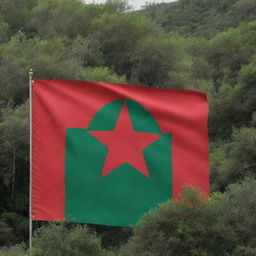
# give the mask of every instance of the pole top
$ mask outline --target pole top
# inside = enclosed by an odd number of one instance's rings
[[[31,76],[33,75],[33,72],[32,68],[30,68],[28,73],[30,77]]]

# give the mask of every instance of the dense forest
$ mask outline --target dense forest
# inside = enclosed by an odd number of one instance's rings
[[[211,197],[206,199],[197,188],[184,187],[181,200],[170,200],[147,214],[135,228],[123,228],[94,225],[80,225],[69,223],[34,223],[34,248],[30,255],[39,256],[109,256],[113,255],[126,256],[256,256],[256,74],[256,0],[179,0],[172,3],[148,4],[138,11],[134,11],[125,0],[110,0],[103,4],[88,4],[78,0],[0,0],[0,199],[0,256],[24,256],[28,245],[29,129],[28,78],[27,71],[32,67],[34,71],[34,77],[44,79],[69,79],[110,82],[115,83],[130,83],[148,86],[181,89],[194,89],[207,92],[210,106],[209,127],[209,149]]]

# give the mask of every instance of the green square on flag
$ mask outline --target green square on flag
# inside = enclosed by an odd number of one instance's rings
[[[127,100],[120,100],[109,103],[97,112],[88,129],[67,128],[66,145],[65,179],[66,189],[65,220],[76,222],[83,222],[124,226],[136,224],[143,215],[153,207],[171,198],[172,191],[171,172],[171,135],[161,132],[155,121],[150,114],[135,101]],[[125,143],[122,137],[126,137]],[[133,130],[135,126],[138,130]]]

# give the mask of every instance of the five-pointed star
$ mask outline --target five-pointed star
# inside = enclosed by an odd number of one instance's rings
[[[107,155],[104,164],[101,177],[111,172],[121,165],[125,163],[129,164],[146,176],[150,177],[145,161],[143,154],[143,149],[147,148],[151,144],[161,137],[161,135],[144,132],[138,132],[134,131],[126,103],[125,101],[122,108],[118,119],[115,126],[114,130],[110,131],[87,131],[92,135],[108,148]]]

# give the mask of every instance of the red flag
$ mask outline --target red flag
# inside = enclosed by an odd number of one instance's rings
[[[208,106],[206,94],[198,91],[155,88],[141,86],[77,81],[55,80],[36,80],[33,84],[33,138],[33,156],[32,213],[34,220],[65,220],[112,225],[131,225],[137,222],[146,211],[169,198],[177,196],[184,184],[201,187],[205,193],[209,195],[208,138],[207,128],[208,114]]]

